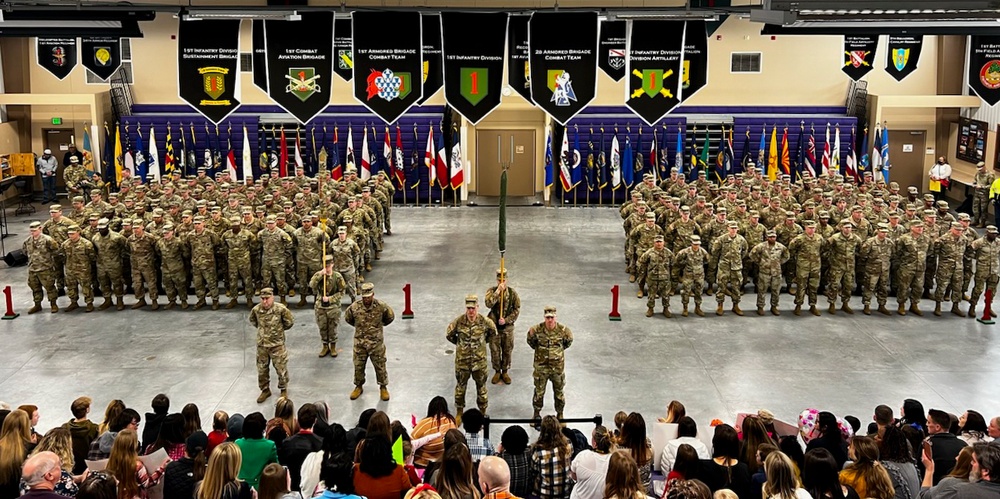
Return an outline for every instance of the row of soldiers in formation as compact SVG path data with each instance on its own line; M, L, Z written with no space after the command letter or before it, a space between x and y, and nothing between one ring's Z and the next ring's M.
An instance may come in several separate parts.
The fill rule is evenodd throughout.
M669 296L680 293L685 317L693 296L696 314L702 317L701 294L711 295L714 285L718 315L724 315L724 299L729 296L734 314L744 315L739 305L746 284L756 284L758 315L765 315L766 296L770 293L770 313L780 315L778 308L782 281L795 297L795 315L800 315L807 296L810 313L818 315L818 292L824 287L830 314L836 314L838 297L843 311L852 315L849 299L859 283L865 315L872 313L872 296L876 296L878 311L889 316L888 297L895 293L900 316L909 312L923 316L918 304L922 296L936 300L934 315L941 316L942 302L950 301L954 315L974 317L980 296L987 287L994 294L1000 275L1000 243L995 226L985 226L988 198L975 200L977 224L987 228L984 236L978 235L968 214L951 215L947 201L936 201L930 193L921 198L916 187L909 187L905 198L899 194L899 185L869 178L856 187L839 176L807 177L795 185L788 176L772 182L752 166L745 173L728 177L723 187L707 181L703 173L698 181L688 184L675 172L658 185L648 174L619 210L624 221L626 270L639 286L638 297L647 296L647 316L652 316L656 297L661 299L664 315L670 318ZM968 313L958 306L964 300L970 302Z
M125 173L119 192L111 192L107 202L101 189L91 188L89 204L80 195L72 198L73 210L65 215L62 205L51 205L49 220L33 223L22 248L29 258L28 281L35 302L29 313L39 312L46 293L53 314L58 311L57 297L65 291L70 300L69 311L79 308L79 294L83 294L87 312L94 311L94 294L98 288L105 300L99 308L124 308L123 294L128 286L135 291L134 309L145 307L147 294L154 310L159 309L158 292L161 285L167 295L166 308L188 308L188 290L193 286L197 299L194 309L201 309L211 297L213 310L220 308L218 284L221 277L230 300L226 308L236 307L241 281L248 308L263 287L274 287L282 302L297 293L300 297L299 308L306 305L310 277L322 269L324 253L332 256L334 268L346 279L346 293L354 300L364 271L369 271L383 249L383 234L391 235L391 201L394 187L381 176L363 182L354 170L349 170L343 181L321 181L305 177L300 169L294 177L275 179L265 177L232 187L226 173L213 180L201 168L197 177L190 177L183 186L178 175L164 177L162 183L139 184Z

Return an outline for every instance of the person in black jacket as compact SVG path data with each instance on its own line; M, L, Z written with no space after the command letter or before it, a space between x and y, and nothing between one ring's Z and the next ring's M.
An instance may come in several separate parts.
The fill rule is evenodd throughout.
M962 448L966 446L966 442L949 432L951 418L946 412L935 409L929 409L927 416L927 429L929 436L926 441L930 447L930 455L935 463L932 483L936 484L951 472L955 465L956 459Z
M308 403L301 405L297 413L300 431L284 440L278 450L278 461L288 468L291 480L291 491L300 491L301 473L301 467L307 456L311 453L322 450L323 444L323 438L317 435L313 431L318 415L317 407L313 404Z
M207 460L205 453L208 443L207 435L202 431L196 431L186 439L185 448L185 456L178 460L172 461L167 465L163 477L163 498L192 498L196 484L204 477Z
M845 437L841 431L835 415L826 411L818 412L818 416L816 424L821 435L807 443L806 452L818 448L823 448L827 449L837 462L838 468L842 468L848 459L848 446Z
M170 405L170 401L167 395L161 393L155 396L152 400L151 405L153 412L146 413L145 418L145 425L143 429L142 436L141 449L144 449L153 444L156 440L159 434L162 421L168 414Z

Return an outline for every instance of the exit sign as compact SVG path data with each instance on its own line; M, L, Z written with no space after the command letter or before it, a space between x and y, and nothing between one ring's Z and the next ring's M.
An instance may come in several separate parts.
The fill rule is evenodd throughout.
M51 120L52 125L62 125L63 123L63 119L60 117L53 117Z

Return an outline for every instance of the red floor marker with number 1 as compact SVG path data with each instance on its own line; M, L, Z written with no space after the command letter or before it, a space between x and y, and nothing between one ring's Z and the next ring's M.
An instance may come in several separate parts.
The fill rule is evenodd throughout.
M6 302L6 312L2 318L4 320L11 320L16 318L20 315L14 312L13 308L12 297L12 290L9 285L4 288L3 292L5 296Z

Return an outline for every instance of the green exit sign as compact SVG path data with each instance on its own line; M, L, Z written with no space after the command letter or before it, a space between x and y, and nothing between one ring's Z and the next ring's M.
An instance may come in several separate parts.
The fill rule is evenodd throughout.
M53 117L51 120L52 125L62 125L63 123L63 119L60 117Z

